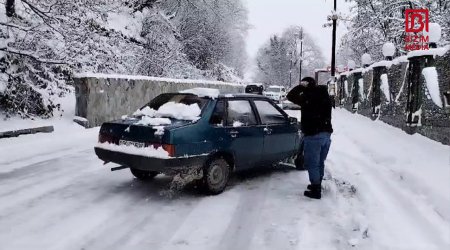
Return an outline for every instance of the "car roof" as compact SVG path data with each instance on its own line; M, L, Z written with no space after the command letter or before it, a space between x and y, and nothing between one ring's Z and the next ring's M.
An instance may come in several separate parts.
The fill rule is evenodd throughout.
M262 95L246 93L222 93L218 95L218 99L233 99L237 98L256 99L260 99L269 100L271 99L267 97ZM184 93L171 92L163 94L173 94L192 95L196 96L195 95L190 93ZM204 96L199 98L210 99L215 99L215 98Z
M229 99L236 98L248 98L265 99L270 99L265 96L256 94L244 93L230 93L228 94L221 94L220 93L219 98L225 98Z

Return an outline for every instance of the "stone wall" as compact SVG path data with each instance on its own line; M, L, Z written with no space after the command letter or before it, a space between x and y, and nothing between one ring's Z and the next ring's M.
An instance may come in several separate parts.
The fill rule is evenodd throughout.
M441 48L421 54L413 54L407 57L398 58L392 62L378 62L367 68L347 72L342 76L352 85L349 90L357 88L357 82L353 80L362 71L364 82L363 86L364 98L355 91L351 91L346 95L342 84L338 84L337 93L342 99L341 106L351 111L371 118L380 120L402 129L408 133L418 133L450 146L450 107L449 103L450 93L450 50ZM432 101L422 70L426 67L435 67L438 74L439 94L445 107L439 107ZM381 83L380 74L387 74L390 96L386 96L380 87ZM355 103L358 108L354 110Z
M224 93L240 93L244 92L244 85L239 84L211 81L185 80L170 79L149 77L131 76L95 75L78 75L75 77L76 107L75 115L87 119L87 127L93 127L101 125L104 122L118 119L124 115L131 114L162 93L177 92L187 89L199 87L220 89Z

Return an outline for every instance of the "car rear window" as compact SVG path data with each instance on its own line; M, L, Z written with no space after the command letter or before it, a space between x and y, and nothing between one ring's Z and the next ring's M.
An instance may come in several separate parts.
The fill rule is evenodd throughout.
M163 105L170 102L183 104L188 105L197 104L202 111L208 101L209 100L205 98L201 98L195 95L189 94L161 94L155 98L150 102L146 105L143 108L147 106L155 110L157 110Z

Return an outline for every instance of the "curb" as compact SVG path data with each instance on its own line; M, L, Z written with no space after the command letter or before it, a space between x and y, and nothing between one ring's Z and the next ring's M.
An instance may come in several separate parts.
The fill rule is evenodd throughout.
M23 135L41 133L50 133L54 131L54 127L52 126L42 126L44 127L39 127L24 129L8 131L0 132L0 139L3 138L18 137L19 135Z

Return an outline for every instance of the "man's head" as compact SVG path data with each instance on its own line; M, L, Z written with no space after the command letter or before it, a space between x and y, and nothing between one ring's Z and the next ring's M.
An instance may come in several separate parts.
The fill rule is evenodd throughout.
M315 79L311 77L305 77L301 80L300 85L302 85L308 87L313 87L317 85Z

